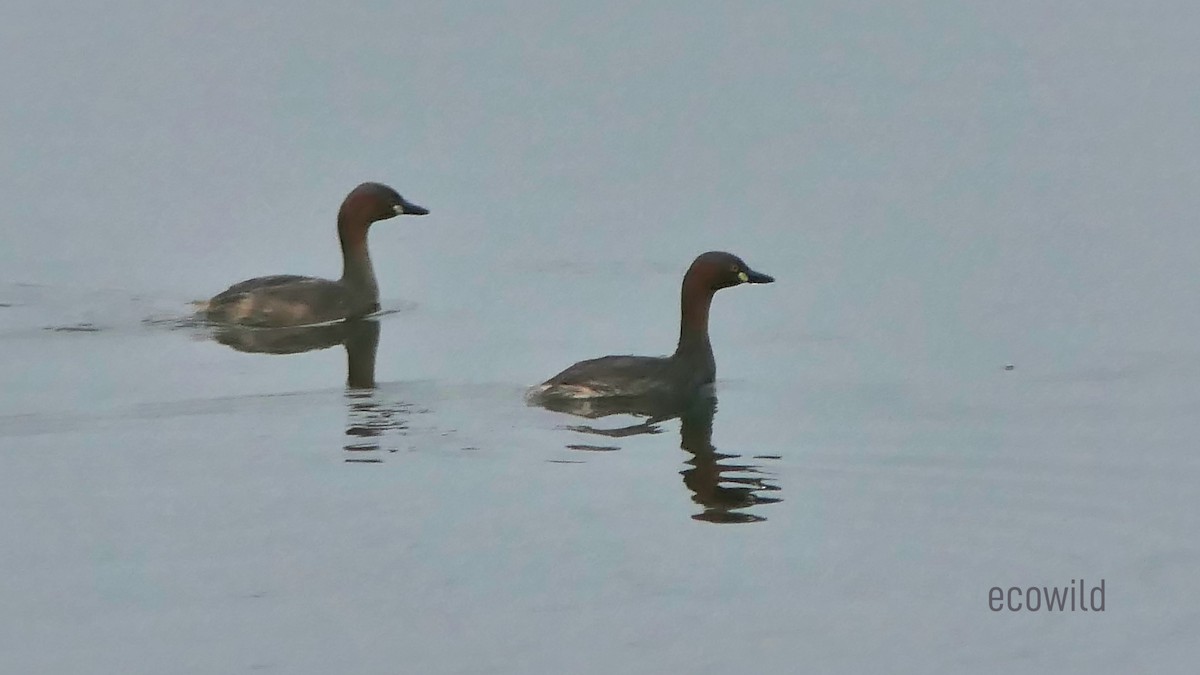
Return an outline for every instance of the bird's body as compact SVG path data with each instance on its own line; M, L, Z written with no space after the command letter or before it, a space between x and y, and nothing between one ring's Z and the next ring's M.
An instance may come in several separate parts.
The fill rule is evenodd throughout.
M425 215L429 210L406 201L390 187L377 183L364 183L353 190L345 199L338 213L338 231L343 257L343 276L338 280L296 275L275 275L259 277L237 283L198 306L206 319L215 323L263 327L288 327L363 317L379 309L379 291L367 244L367 233L372 223L401 215Z
M578 362L528 391L527 400L532 404L591 417L612 413L606 411L637 411L669 408L715 382L715 363L708 334L708 317L713 294L719 289L744 283L770 283L774 278L751 270L738 257L722 252L708 252L696 258L684 278L681 293L680 339L673 355L658 357L622 355L607 356Z

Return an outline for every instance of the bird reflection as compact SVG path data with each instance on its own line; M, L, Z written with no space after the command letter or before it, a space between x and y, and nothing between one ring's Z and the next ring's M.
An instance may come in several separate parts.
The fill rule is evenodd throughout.
M681 414L681 447L693 455L686 463L691 467L682 471L683 481L693 493L693 501L705 508L701 513L693 515L694 519L717 523L757 522L766 518L740 510L760 504L778 503L782 499L766 494L780 490L757 465L738 463L723 463L724 460L736 460L740 455L721 453L712 445L711 438L717 403L715 396L695 400Z
M598 406L595 401L557 401L546 408L592 419L615 414L630 414L647 417L643 422L616 428L601 428L586 424L566 426L569 430L612 438L662 433L659 423L676 418L680 420L680 447L692 456L685 462L687 468L680 472L684 483L691 492L693 502L701 507L701 511L691 516L695 520L717 523L743 523L765 521L766 517L746 510L759 505L780 502L781 498L770 495L781 490L759 466L747 463L728 461L738 459L740 455L718 452L711 440L717 400L711 389L684 401L610 401ZM574 444L568 448L593 451L616 450L615 446Z
M375 366L381 328L377 320L359 319L315 326L266 329L234 326L218 326L214 334L215 340L236 350L249 353L294 354L342 345L347 354L347 375L346 379L347 421L343 449L346 453L345 461L356 463L381 463L386 436L409 429L407 417L413 407L410 403L386 399L376 387ZM396 452L398 447L386 447L388 452Z

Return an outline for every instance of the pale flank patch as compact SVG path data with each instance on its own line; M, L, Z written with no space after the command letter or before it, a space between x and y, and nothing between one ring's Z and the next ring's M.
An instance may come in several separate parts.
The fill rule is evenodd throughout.
M602 393L595 389L584 385L560 384L553 384L546 383L529 388L527 392L526 401L535 401L540 398L546 397L576 399L586 399L602 397Z
M253 316L255 309L255 304L252 296L247 295L241 298L234 306L230 314L230 319L234 321L241 321Z
M286 306L290 319L290 323L300 325L311 323L314 321L312 307L303 303L290 303Z
M602 394L594 388L582 385L577 385L561 384L559 385L551 385L552 393L557 396L568 398L582 399L599 397Z

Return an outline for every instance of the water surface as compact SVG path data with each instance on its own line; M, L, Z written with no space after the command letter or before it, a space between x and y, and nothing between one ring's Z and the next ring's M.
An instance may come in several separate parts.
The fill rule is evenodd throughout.
M2 23L0 227L0 671L17 673L410 672L1191 672L1197 608L1200 363L1196 227L1195 12L1092 3L1085 14L1037 3L972 6L649 9L640 6L255 8L220 2L186 10L128 2L101 10L75 3L16 3ZM721 291L712 310L717 400L669 419L581 418L525 406L523 390L577 360L613 353L665 354L675 346L679 279L694 255L727 248L778 282ZM370 235L387 312L371 322L311 335L222 333L187 321L188 302L260 273L338 274L332 219L342 195L361 180L384 180L433 212L418 223L387 221ZM991 612L990 587L1067 586L1073 579L1106 586L1105 612Z

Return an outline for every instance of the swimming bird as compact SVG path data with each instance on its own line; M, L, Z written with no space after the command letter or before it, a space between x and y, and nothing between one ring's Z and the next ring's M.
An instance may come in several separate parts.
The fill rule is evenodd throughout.
M379 310L379 290L368 249L368 230L373 223L402 215L427 215L429 210L406 200L392 188L381 183L367 182L355 187L343 201L337 215L337 227L343 258L343 274L338 280L292 275L258 277L237 283L203 303L197 303L198 309L208 321L261 327L275 327L305 325L364 316Z
M527 392L527 401L532 404L574 414L592 417L621 412L653 414L658 409L671 409L679 399L691 396L699 389L714 382L716 369L708 331L709 312L713 296L718 290L743 284L762 284L774 282L773 277L753 270L740 258L728 252L713 251L700 254L689 267L682 282L680 332L676 350L672 355L659 357L622 355L605 356L576 363Z

